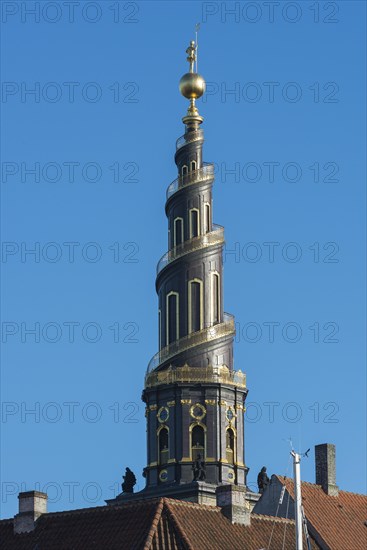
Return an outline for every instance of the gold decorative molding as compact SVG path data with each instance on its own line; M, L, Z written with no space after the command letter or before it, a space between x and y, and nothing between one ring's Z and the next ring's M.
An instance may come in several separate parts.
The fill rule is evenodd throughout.
M168 473L166 469L162 469L159 474L159 480L162 482L166 482L168 478Z
M227 402L224 400L220 400L218 404L221 406L227 406Z
M168 401L167 404L168 407L172 407L176 405L176 401L174 400L170 401Z
M168 459L167 463L170 463L168 464L172 463L176 463L176 459L174 458L170 458L172 459Z
M159 408L157 415L158 421L161 423L166 423L169 418L169 409L166 407L164 406Z
M205 408L202 404L198 403L196 403L190 407L190 416L196 420L201 420L205 417L206 413L206 409ZM200 414L195 414L195 409L197 409L202 412L198 413Z
M209 462L212 463L217 462L217 459L212 457L207 457L205 460L205 462Z
M158 463L156 460L155 462L151 462L148 466L149 467L155 467L159 464Z
M191 458L189 457L182 457L182 459L178 462L185 462L183 463L191 462L189 463L193 462Z
M153 411L158 409L158 405L156 404L152 404L154 405L150 405L149 408L150 411Z
M236 404L236 409L241 410L245 409L244 408L243 405L239 404Z
M192 403L191 399L181 399L181 404L184 405L190 405Z
M214 399L205 399L205 403L208 405L215 406L217 403L218 402Z

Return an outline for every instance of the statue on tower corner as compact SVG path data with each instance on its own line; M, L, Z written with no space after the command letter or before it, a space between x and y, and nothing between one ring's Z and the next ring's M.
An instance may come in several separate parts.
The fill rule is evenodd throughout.
M134 487L136 483L136 478L133 472L127 467L126 468L125 474L123 477L123 482L121 486L124 493L133 493L134 491Z
M263 493L269 484L270 480L266 472L266 467L264 466L259 473L257 478L257 482L259 491L259 493Z
M202 455L198 454L197 457L192 466L192 468L194 475L193 481L205 481L206 477L206 475L205 462L201 460L201 456Z

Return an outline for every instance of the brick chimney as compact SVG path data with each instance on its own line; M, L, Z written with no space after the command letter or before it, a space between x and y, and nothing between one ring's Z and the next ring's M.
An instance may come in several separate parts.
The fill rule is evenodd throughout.
M338 496L338 492L339 488L336 484L336 449L334 444L322 444L315 446L315 458L316 480L316 484L321 485L325 493L331 496Z
M246 488L241 486L233 485L224 485L217 487L216 493L217 497L217 506L222 508L222 513L230 520L232 524L237 524L250 525L250 515L251 509L250 504L246 499Z
M33 530L37 520L42 514L47 513L47 494L42 492L34 491L30 491L24 492L18 494L19 504L19 513L14 516L14 532L19 533L28 532Z

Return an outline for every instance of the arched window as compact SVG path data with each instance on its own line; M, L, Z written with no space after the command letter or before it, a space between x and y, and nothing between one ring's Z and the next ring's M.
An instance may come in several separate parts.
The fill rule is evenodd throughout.
M205 233L208 233L210 230L211 225L210 222L210 205L209 203L205 203L204 208L204 229Z
M230 428L229 427L226 431L226 458L227 462L233 465L234 463L235 438L234 431Z
M190 238L193 238L199 236L200 232L199 215L199 210L196 208L192 208L189 212L189 222L190 234Z
M214 325L220 322L220 282L218 273L212 273L212 280L211 278L212 283L211 287L212 293L211 299L212 313L212 321Z
M191 160L190 166L190 170L192 171L196 170L196 168L197 164L195 160L193 160L192 162Z
M166 345L167 345L179 339L179 293L171 291L166 297Z
M174 239L173 246L176 246L181 245L184 239L184 231L183 218L179 217L176 217L174 221Z
M196 460L200 453L202 460L205 460L205 432L203 427L199 425L195 425L191 431L191 455L192 461Z
M164 427L159 431L158 441L159 445L159 463L160 465L167 464L169 457L169 450L168 429Z
M203 293L202 288L203 282L199 279L194 279L188 282L188 333L199 331L203 328Z
M187 174L188 172L188 167L187 165L183 165L181 171L181 175L183 176Z

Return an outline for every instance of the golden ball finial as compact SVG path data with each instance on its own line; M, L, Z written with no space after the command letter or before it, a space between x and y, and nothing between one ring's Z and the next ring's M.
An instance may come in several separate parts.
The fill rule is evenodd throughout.
M206 86L204 78L200 74L190 72L183 75L180 81L179 86L180 92L185 98L190 99L195 99L199 98L204 94Z

